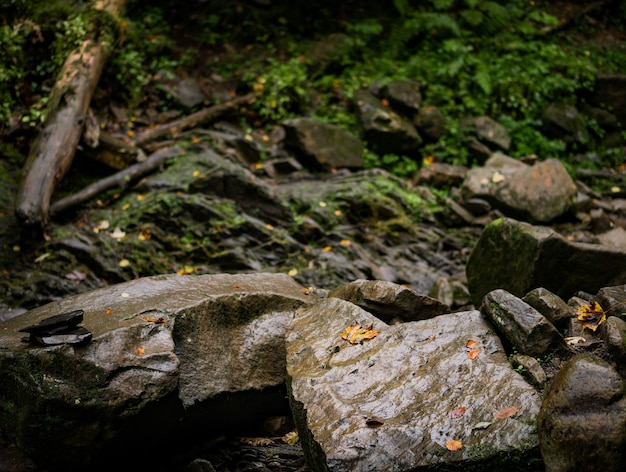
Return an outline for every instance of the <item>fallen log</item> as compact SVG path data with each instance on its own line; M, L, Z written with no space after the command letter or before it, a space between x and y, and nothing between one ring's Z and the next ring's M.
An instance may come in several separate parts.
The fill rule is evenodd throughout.
M101 32L96 37L87 39L66 58L57 81L50 94L48 114L44 127L31 148L16 195L15 215L22 224L29 226L42 226L47 223L51 197L55 186L62 178L70 167L83 130L83 125L92 96L101 75L107 55L107 39L110 43L111 38ZM116 17L120 14L126 0L96 0L92 9L104 12Z
M184 154L180 148L172 147L168 147L157 151L142 162L131 166L127 168L86 187L77 193L61 199L52 204L50 208L50 213L54 215L92 199L96 195L112 188L118 187L122 190L126 188L133 182L150 173L166 161L164 160Z
M257 96L253 93L251 93L232 100L203 109L186 117L152 128L146 130L138 134L130 143L137 147L149 141L159 138L168 134L175 135L186 129L195 127L201 124L214 120L237 107L244 105L253 103Z

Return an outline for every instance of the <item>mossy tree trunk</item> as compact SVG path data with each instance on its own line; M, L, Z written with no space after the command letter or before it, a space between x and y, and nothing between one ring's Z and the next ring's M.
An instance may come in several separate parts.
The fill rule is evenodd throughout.
M48 220L50 201L55 186L64 176L71 164L83 130L85 119L90 102L104 66L112 38L101 29L99 34L86 40L67 56L58 79L50 95L48 114L44 127L32 146L26 163L24 167L16 198L15 213L19 221L26 226L44 226ZM95 0L93 8L98 14L89 17L96 21L102 15L108 14L117 17L125 5L126 0Z

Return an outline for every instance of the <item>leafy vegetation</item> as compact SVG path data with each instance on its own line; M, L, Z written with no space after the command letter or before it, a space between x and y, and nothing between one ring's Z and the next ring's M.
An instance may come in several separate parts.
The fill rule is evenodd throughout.
M211 2L210 8L199 2L184 7L171 0L146 3L136 0L130 2L125 18L116 27L118 40L100 85L113 100L124 100L131 108L140 106L149 87L158 89L159 82L182 70L198 68L240 81L239 91L256 90L254 126L268 126L297 115L309 115L359 133L350 99L359 88L385 85L392 80L405 79L420 81L426 104L437 106L448 119L448 127L439 142L425 146L422 154L458 164L468 164L467 139L459 129L458 120L464 116L489 115L503 124L513 138L512 154L570 159L572 147L542 134L540 113L554 100L578 104L584 91L592 88L597 71L622 71L626 69L626 48L621 43L598 44L587 39L597 36L598 22L591 23L582 18L570 31L561 31L559 20L550 10L550 2L529 2L522 0L430 0L426 1L396 0L386 7L376 2L332 2L328 0L303 5L276 0L264 8L252 2ZM18 122L38 126L45 116L46 96L67 51L91 33L86 2L56 2L13 0L1 8L0 43L0 130L14 128ZM415 173L419 164L406 156L380 155L368 150L365 157L366 165L386 168L402 177ZM607 132L592 119L587 126L595 139L584 152L593 153L598 166L612 166L624 155L619 147L603 148L597 144ZM601 24L624 33L626 6L620 5L612 15L604 14ZM331 33L337 34L332 57L320 58L314 44ZM167 93L161 95L161 110L169 106Z

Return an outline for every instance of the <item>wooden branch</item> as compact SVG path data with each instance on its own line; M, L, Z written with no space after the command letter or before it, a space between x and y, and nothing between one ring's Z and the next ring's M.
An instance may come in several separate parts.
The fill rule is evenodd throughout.
M133 182L148 174L158 167L166 160L183 154L181 148L169 147L160 150L151 155L144 161L127 168L86 187L77 193L59 200L50 206L50 213L54 215L90 200L96 195L114 187L125 189Z
M27 161L22 172L22 178L18 188L15 207L15 215L21 223L30 226L42 226L47 223L51 197L55 186L62 178L70 167L83 130L83 125L91 99L103 69L106 58L105 40L102 36L85 41L67 57L57 81L50 95L47 118L42 131L31 148ZM127 0L99 0L94 3L94 9L106 12L114 16L118 16Z
M186 117L176 120L172 122L148 129L138 134L131 142L134 146L139 146L147 142L169 134L175 135L188 128L192 128L215 119L235 108L244 105L253 103L257 97L253 92L226 102L203 109Z

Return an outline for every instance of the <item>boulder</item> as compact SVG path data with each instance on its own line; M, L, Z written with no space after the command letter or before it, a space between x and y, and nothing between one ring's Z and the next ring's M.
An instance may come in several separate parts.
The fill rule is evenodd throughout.
M558 331L543 315L525 302L506 291L501 289L497 289L488 293L484 298L480 310L505 337L508 341L518 352L531 356L540 357L545 355L550 351L563 345L563 341Z
M288 386L292 408L307 462L312 471L374 471L441 470L442 465L461 467L465 470L497 470L500 456L508 456L508 464L518 463L529 471L527 460L537 456L537 442L534 423L540 404L539 395L519 374L512 370L499 339L478 311L462 312L419 321L389 326L352 303L336 298L328 298L308 308L297 311L286 338L287 352ZM351 344L340 336L344 329L356 322L364 326L370 324L380 334L360 344ZM512 406L512 416L498 420L495 413ZM450 440L461 440L462 446L456 451L454 445ZM468 349L468 340L474 340L477 344ZM468 354L471 349L477 349L477 356Z
M584 144L588 143L590 137L587 128L587 124L583 115L579 113L574 105L563 103L551 103L544 111L542 115L543 126L542 126L544 134L553 139L559 139L566 142Z
M550 323L557 327L561 327L568 318L575 316L574 313L563 299L543 287L539 287L528 292L522 299L523 301L531 306L544 316Z
M469 256L466 269L470 293L475 306L480 306L483 296L493 290L501 288L518 297L522 297L531 290L540 287L547 289L564 299L568 299L579 291L595 293L601 288L626 282L626 253L621 251L600 245L570 242L550 228L539 226L535 226L508 218L501 218L488 225L484 230ZM599 270L589 270L596 266Z
M189 441L196 434L264 420L265 417L284 413L282 384L285 380L285 331L295 309L311 300L291 278L284 274L190 276L164 275L140 279L81 294L37 308L3 323L0 335L0 429L31 457L51 470L78 470L82 468L129 465L134 457L144 465L151 460L136 451L138 438L160 444L171 444L179 437ZM50 316L81 309L84 313L82 326L92 333L92 341L83 345L64 344L41 346L23 341L20 330ZM166 461L162 454L153 454L155 461Z
M309 118L292 118L282 123L286 130L285 145L296 153L296 157L301 160L304 165L310 168L328 170L334 168L363 168L362 156L363 150L360 140L350 133L337 126Z
M387 323L395 318L404 321L416 321L435 317L450 312L450 308L441 302L426 295L421 295L407 287L387 281L377 280L357 280L340 286L329 292L328 296L346 300L360 307Z
M540 411L537 421L541 451L545 464L545 472L571 472L600 470L610 472L622 471L626 455L626 389L624 381L608 363L591 354L580 354L568 361L554 378Z
M607 350L611 356L615 363L617 371L626 379L626 321L615 316L608 316L602 330L602 334Z
M413 119L413 123L417 129L418 133L423 137L425 141L430 143L437 142L444 132L446 125L446 120L443 114L437 107L430 105L421 107Z
M577 192L577 188L562 163L556 159L549 159L530 166L503 156L488 159L484 167L470 169L462 185L461 192L465 199L479 198L488 201L505 215L535 223L547 223L562 215L573 206Z
M406 116L410 117L417 113L420 108L422 99L419 83L409 80L396 80L385 85L380 91L380 95L388 100L390 105L393 109Z
M360 90L355 93L354 99L357 106L358 118L363 131L363 136L370 146L381 154L390 154L405 155L411 157L417 157L423 141L413 125L408 118L399 115L389 108L384 106L379 99L366 90Z
M461 128L467 133L476 137L478 141L493 150L499 150L506 151L510 148L511 139L504 126L487 116L479 116L462 119L460 123Z

